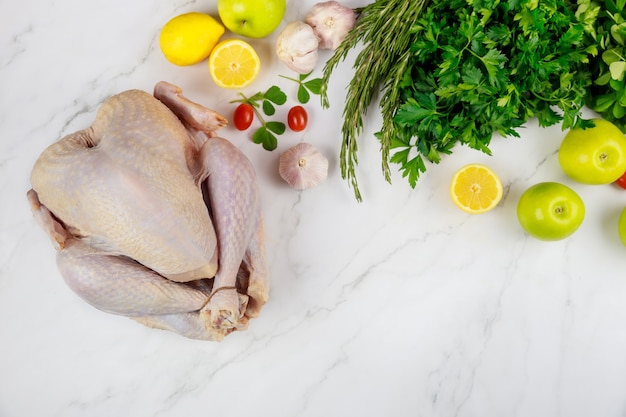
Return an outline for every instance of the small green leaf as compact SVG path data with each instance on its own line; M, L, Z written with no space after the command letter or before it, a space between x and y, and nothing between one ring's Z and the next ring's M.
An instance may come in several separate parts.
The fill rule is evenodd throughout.
M462 56L461 52L452 46L442 46L443 52L441 61L438 66L442 69L438 74L443 74L448 71L455 71L460 64Z
M265 138L269 132L268 133L267 129L263 126L256 130L252 137L253 142L257 144L261 144L263 143Z
M407 178L411 188L415 188L420 174L426 171L426 168L423 160L421 156L417 155L406 163L402 170L402 176Z
M408 158L411 148L405 148L404 150L395 152L390 158L390 162L394 163L403 164L407 162L408 162Z
M277 146L277 140L275 136L263 126L258 129L253 135L252 139L254 143L262 144L263 148L270 151L274 150Z
M625 72L626 72L626 62L624 61L618 61L616 62L612 62L609 66L610 73L612 78L619 81L623 80Z
M272 86L266 91L265 95L265 99L269 100L278 105L282 105L283 104L287 101L287 97L285 93L277 86Z
M304 86L312 93L316 95L319 95L321 90L322 80L321 78L317 78L311 80L304 83Z
M546 105L544 108L537 110L536 116L541 127L546 127L551 126L555 124L561 120L561 116L550 107Z
M277 146L277 138L272 134L268 132L268 134L265 139L265 140L262 145L265 150L269 151L273 151Z
M481 83L483 76L482 72L479 69L472 65L468 65L464 70L462 74L462 78L465 83L472 85L478 85Z
M434 163L438 163L441 161L441 157L438 152L436 148L431 145L428 153L426 156L428 160Z
M262 105L263 111L266 115L271 116L275 114L275 108L269 100L264 100L262 103Z
M410 126L414 124L419 122L428 116L434 114L433 110L423 108L418 105L411 105L409 102L401 107L397 112L393 120L403 126Z
M626 23L622 23L611 26L611 34L616 41L619 45L624 45L625 43L626 29Z
M510 104L511 96L509 95L505 95L501 97L496 102L498 107L505 107Z
M626 115L626 107L621 106L619 103L616 103L613 107L612 112L613 116L618 120L622 118Z
M571 45L579 43L581 41L583 34L583 27L578 25L572 25L560 38L556 45L557 48L566 47L570 47Z
M489 78L490 83L493 85L497 85L497 79L496 77L498 69L503 67L508 58L506 56L496 49L490 49L485 55L480 58L487 71Z
M281 122L271 121L266 123L266 125L267 129L279 135L283 134L284 133L286 128L285 124Z
M622 81L611 78L609 82L609 85L613 90L618 91L622 89L623 87L623 83Z
M310 99L310 95L306 88L302 85L299 85L297 93L297 97L299 102L303 104L306 104Z
M605 72L597 78L594 82L594 84L602 86L608 84L611 78L611 76L610 72Z
M618 50L614 48L613 48L602 53L602 60L608 65L621 60L621 56Z

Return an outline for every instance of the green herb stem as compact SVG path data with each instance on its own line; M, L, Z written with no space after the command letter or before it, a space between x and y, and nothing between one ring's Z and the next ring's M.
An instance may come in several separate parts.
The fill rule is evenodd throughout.
M295 82L299 84L301 83L301 80L293 78L288 76L282 75L279 74L279 77Z
M382 164L383 175L390 182L389 164L389 152L391 140L390 123L399 98L395 92L390 90L397 86L404 74L407 64L407 53L411 39L410 30L428 0L407 1L403 0L378 0L358 10L359 14L356 24L326 63L324 67L320 92L322 107L329 108L328 89L331 75L334 70L361 41L365 45L358 54L353 65L354 75L349 83L343 111L342 144L340 155L340 165L342 178L349 180L358 201L362 201L355 170L358 163L357 153L358 149L357 138L363 131L364 119L373 100L383 88L386 92L381 101L383 108L384 129L381 136Z

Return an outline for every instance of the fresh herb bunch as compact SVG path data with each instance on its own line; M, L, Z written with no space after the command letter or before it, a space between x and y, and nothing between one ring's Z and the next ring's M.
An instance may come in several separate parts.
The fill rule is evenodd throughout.
M245 103L251 105L257 117L261 121L261 126L255 132L252 137L253 142L262 145L265 150L272 151L277 147L277 139L275 135L282 135L285 131L286 127L284 123L276 121L266 121L258 109L261 108L266 116L270 116L274 115L276 110L275 105L284 105L288 98L285 93L277 86L271 86L266 92L258 92L250 97L245 96L242 92L238 94L243 98L231 101L231 103Z
M592 82L587 66L590 56L597 52L595 44L584 43L585 27L576 18L576 4L566 0L439 0L428 3L419 1L378 0L363 9L357 25L327 63L322 84L322 104L327 106L326 89L333 68L362 40L366 45L355 61L355 74L349 86L344 110L343 145L341 158L342 174L351 179L357 200L361 199L354 171L356 161L356 139L362 128L362 119L376 91L384 90L379 106L383 117L382 129L375 134L381 142L384 175L389 181L388 162L398 163L402 174L414 188L420 175L426 170L425 160L438 164L442 154L449 154L458 143L490 154L489 144L495 132L503 136L519 136L516 130L532 117L536 117L542 127L561 122L563 128L588 126L592 123L581 118L587 88Z
M427 170L423 158L437 164L441 159L441 154L450 154L454 146L459 143L491 155L489 144L494 134L519 137L516 129L535 116L540 126L549 126L560 122L563 129L588 126L592 123L581 118L581 110L585 103L586 89L591 83L590 73L586 67L590 55L597 53L595 44L584 46L584 28L575 15L576 5L564 0L532 1L477 0L470 4L463 0L435 1L414 25L409 68L400 87L402 100L394 119L392 149L399 151L392 156L392 162L399 163L403 174L414 188L419 175Z
M382 168L385 178L390 182L389 154L391 139L389 128L400 100L398 87L404 78L410 46L413 37L410 31L428 0L378 0L354 11L359 15L355 25L324 66L320 93L322 106L326 108L330 105L327 92L332 72L347 56L351 50L363 44L363 48L356 57L354 64L354 75L348 87L343 111L344 121L342 127L342 145L340 155L341 176L348 179L353 188L357 200L361 200L355 169L358 162L357 153L358 149L357 138L362 132L364 124L363 119L379 90L386 89L380 104L383 117L383 130L381 134L382 148Z
M626 132L626 13L624 9L626 0L602 0L598 3L587 0L579 0L578 17L585 25L589 43L599 45L600 53L591 60L589 67L593 77L593 84L588 88L587 105L606 119L618 126L622 131Z

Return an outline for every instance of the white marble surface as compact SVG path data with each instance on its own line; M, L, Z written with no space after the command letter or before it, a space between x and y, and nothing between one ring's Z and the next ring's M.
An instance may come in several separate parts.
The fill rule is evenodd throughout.
M221 133L242 148L257 168L261 181L272 286L270 301L248 331L229 336L221 343L193 341L95 310L70 291L56 270L53 247L31 217L25 195L33 162L43 148L65 134L89 125L100 102L110 95L132 87L150 90L161 79L180 85L188 97L230 116L236 92L219 90L212 83L205 63L181 69L166 62L157 46L160 26L174 15L191 10L216 14L216 1L37 0L18 4L0 0L0 318L0 417L33 416L318 416L549 417L626 416L626 248L619 242L616 229L617 215L626 204L626 193L612 186L583 186L571 183L559 169L556 153L562 134L559 127L540 129L530 122L520 139L494 139L492 157L460 148L421 178L414 191L398 175L389 186L380 175L378 144L372 136L381 121L374 107L361 142L359 177L365 201L359 205L338 172L339 136L343 89L350 77L350 61L334 76L330 110L322 110L316 100L308 104L311 125L303 134L284 134L276 151L270 153L249 141L249 134L228 128ZM562 242L544 243L525 236L515 217L516 200L525 188L544 179L573 185L587 204L587 216L578 233ZM453 207L447 192L452 173L465 162L486 162L500 174L506 191L499 207L484 215L470 216ZM331 160L329 180L317 188L299 193L287 187L277 175L278 153L303 139L317 145ZM254 42L263 57L264 72L246 92L256 92L278 82L295 102L295 87L276 75L291 73L272 56L274 37ZM289 3L286 20L302 17L312 0ZM352 7L368 3L362 0L345 1Z

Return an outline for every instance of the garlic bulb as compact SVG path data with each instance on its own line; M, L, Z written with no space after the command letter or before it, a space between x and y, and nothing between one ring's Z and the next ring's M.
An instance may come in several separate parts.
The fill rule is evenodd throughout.
M318 56L318 49L319 41L312 28L306 23L299 21L289 22L276 39L276 52L280 60L288 67L292 70L301 74L306 74L312 71L316 67Z
M356 15L352 9L343 5L336 1L328 1L315 4L305 18L305 22L312 27L315 34L319 40L319 48L324 49L336 49L356 23Z
M296 189L301 190L314 187L326 179L328 168L328 159L323 155L312 145L308 143L302 142L282 153L279 160L279 174L290 186Z

